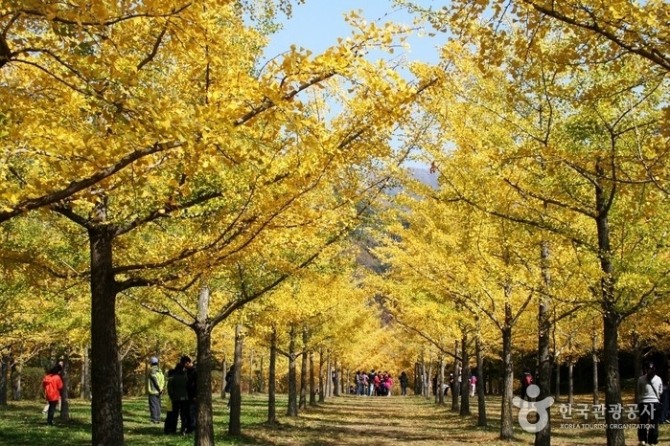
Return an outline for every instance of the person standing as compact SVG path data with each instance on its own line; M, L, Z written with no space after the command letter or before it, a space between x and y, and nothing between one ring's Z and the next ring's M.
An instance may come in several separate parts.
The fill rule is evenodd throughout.
M47 425L53 425L53 421L55 410L61 399L61 390L63 387L63 382L60 375L62 368L61 364L56 364L44 377L42 383L45 396L49 406L47 413Z
M407 374L403 371L400 376L399 378L401 389L401 395L403 396L407 396L408 378Z
M158 364L158 358L153 356L150 360L150 367L147 379L147 389L151 423L157 424L161 422L161 399L165 386L165 377Z
M235 364L233 364L228 371L225 376L225 383L224 392L228 393L229 395L232 391L232 388L234 377L235 368ZM228 398L227 405L228 408L230 408L231 400L231 398Z
M385 376L385 379L383 385L385 389L385 395L389 397L391 396L392 392L393 380L391 375L385 373L384 378Z
M187 375L187 388L189 404L189 415L191 428L185 432L190 434L195 429L197 421L197 380L196 369L190 357L185 355L181 357L181 362Z
M59 373L58 373L61 378L62 381L63 379L64 362L61 360L55 365L59 366ZM42 411L43 415L47 415L48 414L49 406L49 402L47 401ZM56 410L60 412L61 410L61 405L62 401L63 400L59 399L57 405Z
M658 444L659 424L661 413L660 396L662 392L663 388L662 380L657 374L653 363L647 363L643 369L644 374L638 378L637 386L639 421L637 434L640 445L654 445Z
M180 432L181 434L193 432L189 408L188 387L188 377L183 365L180 361L171 372L167 387L169 397L172 403L172 411L175 417L179 415L181 423ZM176 420L174 428L171 426L165 430L169 433L176 432Z
M521 379L521 398L525 400L529 399L527 392L528 387L534 383L533 378L533 376L528 369L524 369Z
M469 380L470 392L469 396L472 397L474 397L476 392L477 380L477 376L474 374L472 374Z
M369 391L368 395L372 396L374 395L375 387L375 382L376 374L374 369L372 369L370 373L368 375Z

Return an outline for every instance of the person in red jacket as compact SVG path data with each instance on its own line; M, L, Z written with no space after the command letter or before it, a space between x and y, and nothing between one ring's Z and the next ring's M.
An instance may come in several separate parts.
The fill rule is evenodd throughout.
M57 364L44 377L42 382L44 393L49 405L47 416L47 425L53 425L54 412L61 398L60 393L63 386L63 382L60 375L62 368L61 364Z

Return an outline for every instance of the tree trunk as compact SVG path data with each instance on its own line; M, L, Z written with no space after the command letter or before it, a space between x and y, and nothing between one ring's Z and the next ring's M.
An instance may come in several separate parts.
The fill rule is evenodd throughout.
M621 397L620 380L618 362L618 327L620 322L617 314L613 310L606 312L604 318L604 335L603 339L604 347L603 351L604 363L606 374L606 380L605 401L606 407L612 407L621 404ZM610 411L606 411L605 416L608 427L606 431L608 446L623 446L625 442L624 432L621 428L617 428L619 423Z
M277 338L276 329L273 325L271 334L270 351L269 376L268 379L268 418L267 422L270 424L277 424L276 413L276 369L277 347Z
M513 382L514 376L512 354L512 327L507 323L502 330L502 337L503 381L501 411L501 417L500 440L513 440L513 413L512 409L513 387ZM511 310L508 303L506 306L506 319L511 319Z
M248 392L251 396L254 392L254 369L253 365L254 359L254 351L255 350L251 349L249 359L249 387Z
M621 404L621 395L618 359L618 329L622 319L616 307L617 300L615 294L615 280L614 267L611 260L612 256L608 215L614 190L612 188L608 194L606 183L610 181L604 167L607 161L599 158L595 164L596 177L595 190L596 215L595 220L598 238L598 256L600 263L601 274L600 285L600 297L604 320L603 351L603 358L606 374L606 381L605 402L607 409ZM624 432L613 411L605 410L606 428L607 446L623 446L625 442Z
M439 360L438 376L436 393L438 405L444 405L445 401L444 400L444 391L442 390L444 387L444 377L445 363L444 358L441 353L438 358Z
M70 366L69 349L65 354L63 360L63 365L62 376L63 386L60 393L61 397L61 401L60 420L66 422L70 420L69 407L69 392L70 380L69 376Z
M207 286L203 286L199 293L197 307L196 321L192 328L195 332L197 345L196 400L196 413L195 446L214 446L214 438L212 398L212 345L211 333L213 328L208 320L210 297L210 291Z
M295 328L291 328L289 335L288 367L288 401L287 416L292 417L298 417L297 393L296 360L295 348L296 350L295 341L296 337Z
M422 358L422 363L421 367L422 371L422 383L423 395L427 398L431 397L430 396L431 391L430 384L431 378L430 374L429 369L427 370L425 362L424 362Z
M10 380L12 384L12 401L20 401L22 398L22 379L23 363L23 359L21 359L22 351L21 349L19 352L19 358L12 361L12 365L10 375Z
M321 346L319 353L319 383L318 381L319 389L319 402L322 403L325 401L325 393L323 376L324 358L323 349Z
M225 384L226 386L225 378L228 368L227 361L224 355L224 358L222 362L221 377L220 397L224 400L226 399L226 395Z
M571 408L574 404L574 361L570 358L568 362L568 403Z
M478 329L475 346L475 350L477 366L477 387L476 385L478 400L478 421L477 425L483 427L487 427L486 403L485 396L484 363L481 346L481 340Z
M592 337L592 346L593 378L593 405L599 405L598 378L598 359L596 347L597 347L597 340L595 332Z
M86 344L83 349L82 356L82 372L81 381L80 398L87 400L91 400L90 371L90 366L89 353L90 345Z
M258 387L259 385L258 390L261 394L265 392L264 373L264 358L262 354L259 359L259 372L258 376L259 378Z
M122 408L122 398L116 320L116 307L117 285L114 279L112 247L113 231L107 226L101 226L94 229L89 229L91 277L91 379L92 401L91 407L92 421L92 444L96 446L122 446L124 442Z
M196 404L197 410L196 415L195 446L214 446L213 410L212 403L212 353L211 349L212 341L211 337L212 329L208 322L203 323L200 321L194 325L197 341L197 354L196 393L197 399Z
M331 361L330 354L329 354L326 359L326 374L327 374L325 382L326 388L326 394L329 398L333 396L332 381L332 366Z
M9 370L10 356L2 354L0 357L0 406L6 406L8 402L8 383L9 379L8 376Z
M338 370L338 364L337 359L336 359L333 364L332 371L333 369L334 374L334 378L332 381L333 391L333 395L335 396L339 396L340 392L339 393L339 388L340 374Z
M415 362L414 367L414 394L417 395L421 394L422 389L421 388L421 382L423 379L420 362Z
M309 404L311 406L316 406L316 396L317 390L315 386L314 362L313 353L311 350L309 353L309 385L310 389Z
M470 411L469 388L469 382L470 374L469 357L467 345L468 340L467 333L464 332L462 336L461 356L462 358L461 379L461 403L459 415L462 416L468 416L472 413Z
M417 373L415 381L415 395L422 395L425 397L427 393L425 383L425 363L424 359L425 353L422 348L420 361L417 365Z
M243 347L242 326L243 325L239 324L236 326L235 337L235 341L234 358L233 363L234 367L233 380L231 388L230 403L230 407L229 428L228 433L231 435L241 435L241 389L240 385L241 377L241 371Z
M303 336L303 351L301 361L300 395L298 407L304 410L307 406L307 368L308 356L307 349L308 335L307 330L303 329L302 338Z
M431 361L428 368L428 375L431 379L430 388L432 390L434 402L435 400L436 404L438 400L437 397L438 393L437 392L437 386L433 384L433 378L432 380L433 374L433 362ZM426 396L428 397L426 398L430 398L430 394Z
M642 375L642 349L640 340L639 335L634 329L631 336L632 337L631 344L634 354L634 375L635 383L637 383L637 379ZM634 399L637 403L638 399L638 386L634 385Z
M459 388L458 381L460 370L457 357L458 358L459 354L458 349L458 340L454 340L454 355L453 378L453 384L451 384L452 400L451 411L459 412Z
M123 362L124 356L119 352L118 362L119 364L118 370L119 372L119 391L121 396L125 395L124 394L123 372Z
M561 395L560 389L561 383L561 374L560 376L561 364L559 360L558 361L558 356L556 356L555 367L555 400L557 401L560 399Z
M549 296L549 291L551 287L551 277L549 268L550 254L549 241L542 240L540 250L540 258L543 292L540 298L538 309L538 350L537 354L538 372L538 385L541 390L537 400L543 400L551 395L551 381L552 365L550 349L550 344L551 340L550 336L552 329L551 308L552 302ZM544 428L536 432L534 446L550 446L551 442L551 411L547 410L548 422Z

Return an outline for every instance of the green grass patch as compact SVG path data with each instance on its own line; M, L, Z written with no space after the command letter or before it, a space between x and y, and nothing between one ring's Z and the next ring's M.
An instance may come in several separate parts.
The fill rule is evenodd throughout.
M500 425L500 397L492 396L487 398L488 427L477 427L477 408L475 400L471 401L472 416L462 417L450 410L450 399L447 406L438 406L433 401L419 396L401 397L368 397L346 396L329 398L326 402L302 411L298 418L285 417L287 402L286 395L277 395L278 425L267 426L267 395L243 395L242 414L242 437L227 436L229 414L225 401L214 399L214 430L216 445L329 446L356 445L394 446L398 444L418 446L480 444L491 446L511 444L498 440ZM46 418L41 412L43 404L37 401L11 403L6 407L0 408L0 445L23 446L91 445L90 403L74 399L71 403L71 421L63 422L56 418L56 426L46 426ZM158 445L173 446L194 444L193 436L163 435L163 425L150 424L147 398L126 398L123 402L125 445ZM574 428L566 427L566 423L579 421L562 419L556 404L552 409L552 446L592 445L606 445L605 429ZM534 436L520 429L515 417L515 438L512 444L533 445ZM670 425L662 425L659 444L666 444L670 438ZM636 444L636 431L628 428L625 432L627 444ZM575 404L590 404L590 395L576 396ZM629 402L633 396L625 394L624 401ZM591 418L586 423L597 421Z
M0 445L24 446L91 445L91 428L90 403L79 400L70 400L70 421L59 420L59 411L55 414L54 426L46 426L46 415L42 414L43 403L36 401L11 402L7 407L0 407ZM126 445L157 445L172 446L193 445L193 436L167 435L163 434L163 424L151 424L149 417L148 403L146 398L127 398L123 400L124 436ZM229 413L225 401L215 400L213 405L214 427L217 445L257 444L255 439L244 436L238 438L227 436ZM242 410L242 427L251 427L264 423L267 418L267 397L263 395L257 396L245 395ZM163 401L163 419L169 405L169 401ZM285 404L285 398L278 396L278 404Z

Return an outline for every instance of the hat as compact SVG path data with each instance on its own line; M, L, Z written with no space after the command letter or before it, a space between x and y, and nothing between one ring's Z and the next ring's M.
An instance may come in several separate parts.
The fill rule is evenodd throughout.
M158 358L154 356L155 357L151 357L150 362L150 364L158 364Z

